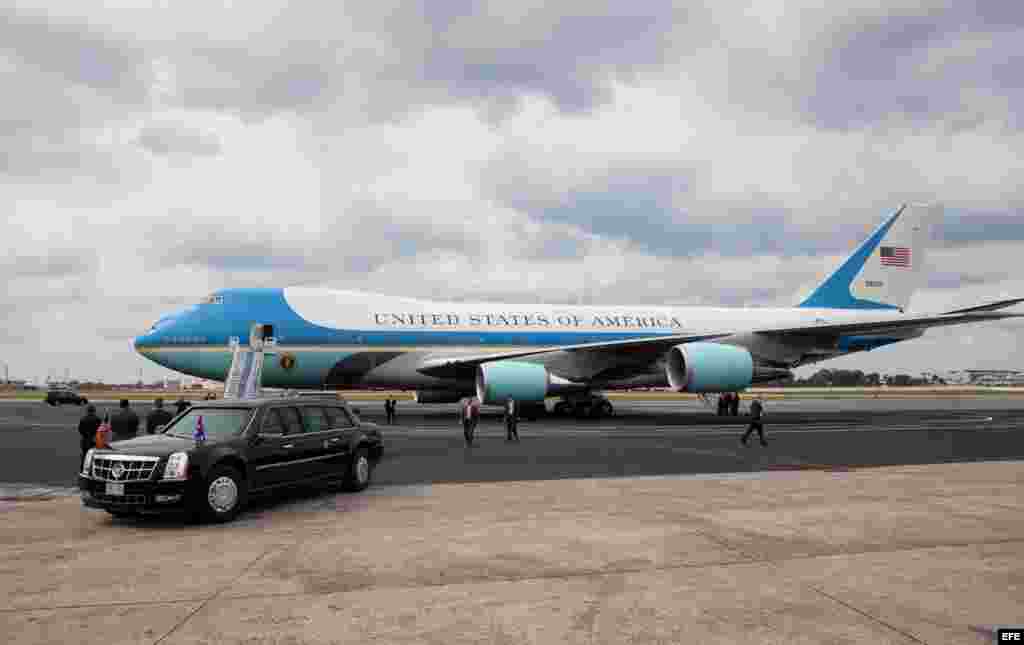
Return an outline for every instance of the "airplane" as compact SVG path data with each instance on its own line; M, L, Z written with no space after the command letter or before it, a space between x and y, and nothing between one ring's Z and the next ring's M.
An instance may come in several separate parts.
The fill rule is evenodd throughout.
M642 387L668 387L675 391L706 394L741 391L754 384L789 378L796 367L917 338L931 327L995 321L1024 315L997 311L1024 302L1024 298L1002 300L949 311L921 313L907 311L910 298L924 275L925 252L939 207L904 205L888 217L815 287L788 308L729 308L648 306L452 303L312 287L221 289L191 306L159 319L147 332L134 339L133 347L142 356L172 370L207 379L226 381L239 339L256 334L267 343L261 374L262 386L303 390L379 388L414 390L419 403L452 403L474 396L484 405L501 405L510 399L523 406L543 406L545 399L557 397L554 413L599 417L613 414L612 404L601 392Z

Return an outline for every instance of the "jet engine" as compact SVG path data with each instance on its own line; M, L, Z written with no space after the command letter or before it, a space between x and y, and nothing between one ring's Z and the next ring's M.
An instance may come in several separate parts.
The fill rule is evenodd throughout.
M545 397L565 394L586 389L585 384L574 383L550 373L543 365L516 361L498 361L479 365L476 380L477 396L482 403L490 405L502 404L510 398L518 402L533 402L544 401Z
M666 372L670 387L679 392L719 392L740 390L750 386L753 380L753 360L751 354L744 348L735 346L712 343L695 342L676 346L670 349L667 357Z
M760 366L755 366L750 352L742 347L713 343L696 342L674 346L667 355L666 373L670 386L677 391L700 393L737 391L748 387L754 382L769 382L793 376L789 369Z
M417 403L423 404L457 403L464 397L458 391L452 390L418 390L414 392L414 399Z

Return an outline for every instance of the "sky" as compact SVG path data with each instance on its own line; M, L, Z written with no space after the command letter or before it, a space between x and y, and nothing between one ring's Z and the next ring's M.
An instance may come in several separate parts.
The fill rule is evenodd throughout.
M119 382L172 374L133 353L129 341L161 316L222 287L320 285L429 298L528 303L786 305L904 201L940 202L946 209L931 252L928 283L912 298L912 310L939 311L1024 294L1020 261L1024 240L1024 4L1008 2L711 2L574 2L426 0L321 3L217 0L195 1L29 3L14 1L0 7L0 192L3 293L0 357L13 378L41 379L50 374ZM1023 324L1003 322L935 330L913 342L832 361L822 366L894 372L973 368L1024 368Z

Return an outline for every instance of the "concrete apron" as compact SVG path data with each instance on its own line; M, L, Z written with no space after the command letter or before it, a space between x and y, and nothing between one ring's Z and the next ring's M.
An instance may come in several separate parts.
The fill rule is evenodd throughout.
M358 495L326 494L257 507L227 526L188 526L166 520L122 521L85 509L67 496L0 502L0 630L6 643L448 643L751 643L988 643L992 626L1024 621L1024 474L1019 463L975 463L861 470L841 473L798 472L751 475L527 482L374 489Z

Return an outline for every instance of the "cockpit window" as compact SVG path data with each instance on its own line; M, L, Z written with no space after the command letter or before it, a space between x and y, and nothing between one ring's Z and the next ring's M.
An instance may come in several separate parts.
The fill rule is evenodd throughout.
M211 294L201 299L200 304L223 304L223 296L215 294Z

